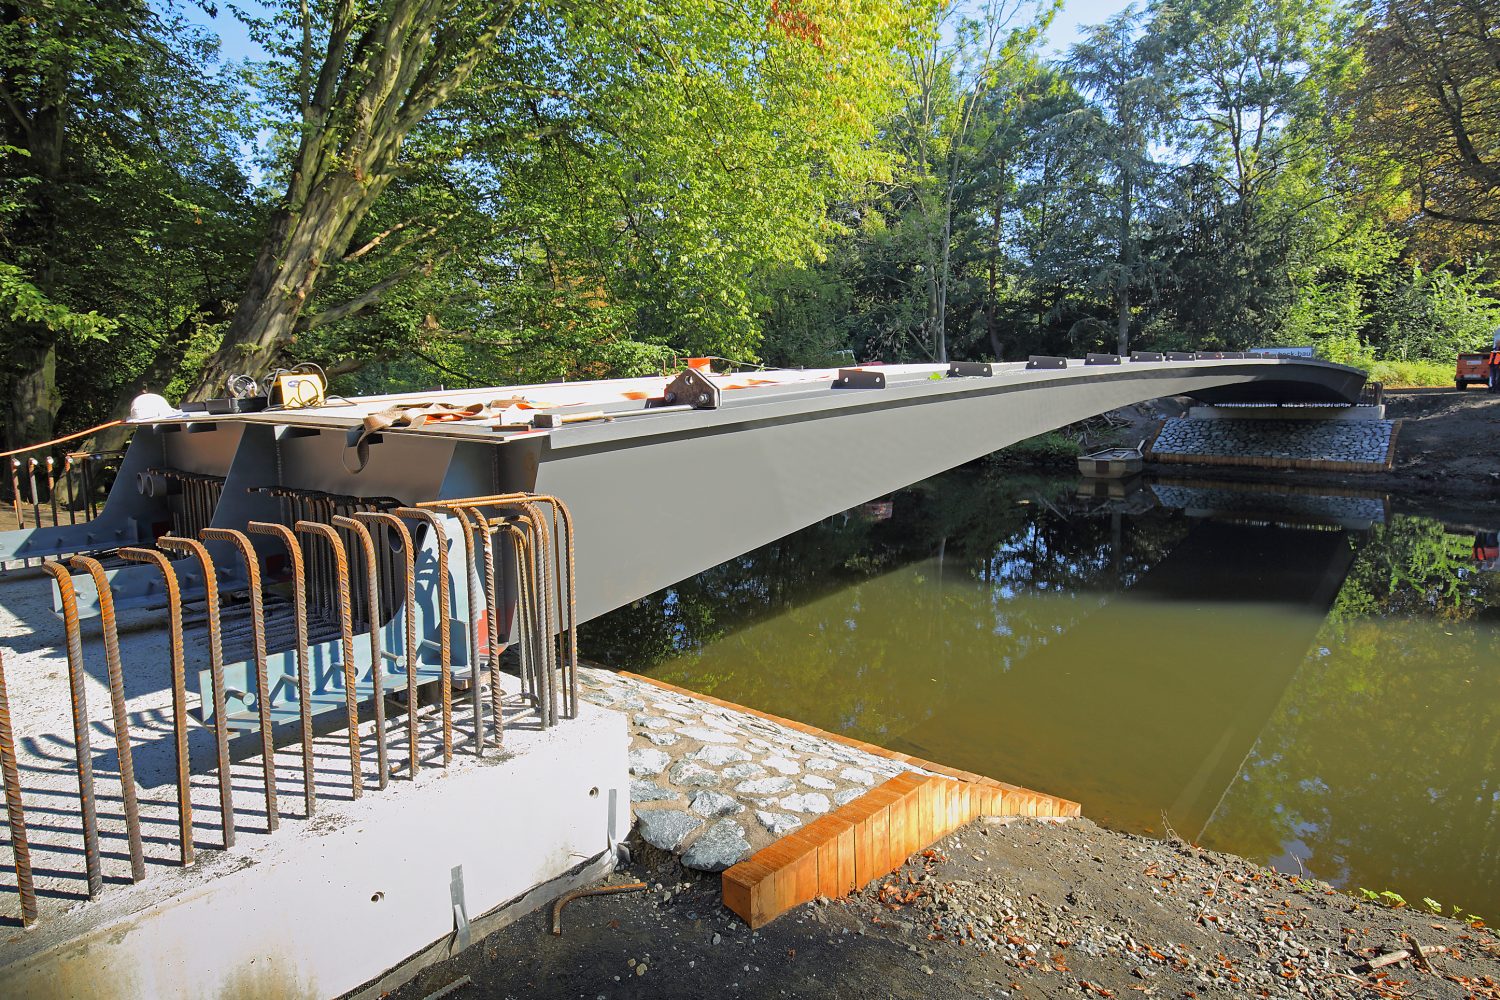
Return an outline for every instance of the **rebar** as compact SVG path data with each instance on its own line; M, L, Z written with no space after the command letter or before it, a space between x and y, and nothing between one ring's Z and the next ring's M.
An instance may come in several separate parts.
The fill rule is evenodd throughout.
M477 756L482 755L484 746L479 666L479 640L480 596L475 590L476 570L476 548L473 535L473 526L464 512L455 509L450 511L462 528L465 553L465 590L467 595L468 611L467 629L468 657L470 672L470 700L474 723L474 751Z
M228 736L218 583L215 567L205 545L194 539L165 536L157 542L161 549L195 556L200 565L204 580L208 647L211 677L214 725L223 846L226 850L235 844L235 836L231 765L228 748Z
M192 811L187 732L185 673L181 600L177 576L169 560L157 549L127 548L118 549L119 556L129 561L153 563L163 575L167 596L171 669L173 684L173 724L176 761L178 820L181 864L188 867L195 860L192 833Z
M377 556L374 541L364 521L370 514L357 514L354 518L337 515L333 517L332 524L350 530L358 541L365 561L367 618L374 706L377 756L378 788L386 789L389 778L389 766L386 741L386 723L383 686L382 648L380 632L381 618L380 586L377 571Z
M404 615L405 667L407 683L407 720L410 778L414 781L420 766L417 716L418 698L416 674L417 660L415 571L414 541L403 520L393 514L382 512L364 512L355 516L363 520L383 524L398 535L401 540L404 557L405 593Z
M133 881L139 882L145 878L146 872L132 751L126 708L117 624L109 581L102 565L97 559L76 555L70 562L73 567L88 572L95 586L98 601L110 694L111 710L119 767Z
M330 525L319 522L299 521L294 527L296 531L321 537L329 544L336 570L338 617L341 635L343 667L352 789L352 795L356 800L362 796L362 771L361 767L353 635L349 601L350 594L347 557L344 545L336 530Z
M282 524L252 521L247 524L247 532L275 537L280 540L288 552L293 582L293 596L297 662L297 678L303 776L305 816L310 817L316 812L316 795L313 756L307 613L304 561L300 543L293 532Z
M438 592L439 614L440 673L443 762L445 767L451 763L453 746L451 654L451 611L450 604L447 536L438 518L432 511L402 506L394 511L397 516L424 521L429 527L433 536L437 559L436 588Z
M45 562L42 567L56 580L63 614L66 637L66 648L78 787L80 800L88 895L93 900L102 889L97 814L94 790L86 697L84 662L75 591L66 568L55 562Z
M16 747L10 714L4 672L3 658L0 658L0 776L3 780L7 817L23 926L30 927L37 918L37 905L16 755Z
M73 491L73 484L72 480L74 465L72 453L64 456L63 481L68 484L69 492L68 513L71 525L77 525L77 512L76 495Z
M261 577L258 557L248 536L238 530L219 528L205 528L201 535L206 540L229 542L236 547L246 566L251 617L252 643L263 767L263 779L268 830L273 833L279 825L270 694L267 676L267 653ZM219 725L227 727L227 719L222 719Z

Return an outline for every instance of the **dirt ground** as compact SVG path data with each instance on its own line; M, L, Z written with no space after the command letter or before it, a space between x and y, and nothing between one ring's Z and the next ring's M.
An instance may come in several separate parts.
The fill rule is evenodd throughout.
M1361 902L1317 882L1283 875L1232 856L1104 830L1085 820L1060 823L1020 820L972 823L909 861L901 871L847 899L806 904L754 933L720 905L718 878L685 871L669 859L641 860L607 880L609 884L644 880L646 891L578 899L563 911L563 936L550 934L550 910L525 917L445 964L430 968L394 995L402 1000L420 1000L466 976L470 980L447 995L459 1000L519 997L652 998L849 996L892 997L1275 997L1500 998L1500 943L1491 932L1431 914ZM1413 940L1425 948L1441 947L1422 969L1409 960L1366 972L1368 961L1410 947Z

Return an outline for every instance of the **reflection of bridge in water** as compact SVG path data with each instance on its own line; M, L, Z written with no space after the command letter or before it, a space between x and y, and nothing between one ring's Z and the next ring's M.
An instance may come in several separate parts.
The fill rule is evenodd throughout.
M898 566L883 575L787 600L774 613L754 599L741 612L757 620L741 628L719 616L730 633L660 665L661 676L689 687L707 683L715 694L953 765L1047 787L1084 802L1093 819L1131 829L1159 829L1163 812L1188 837L1203 830L1308 653L1353 561L1357 545L1340 523L1357 510L1383 517L1383 501L1351 497L1286 496L1250 489L1231 502L1228 487L1215 488L1228 507L1222 520L1210 515L1205 492L1166 495L1194 503L1187 518L1124 519L1118 514L1075 519L1064 529L1086 538L1075 550L1026 552L1026 542L952 536L940 561L929 554L945 540L928 535L896 555ZM677 587L671 601L624 610L587 635L594 649L612 655L652 629L652 614L688 621L703 607L776 586L766 579L740 579L728 565L704 577L706 591ZM846 556L835 536L789 557L816 560L821 547L835 566ZM778 561L768 551L742 570L774 577ZM938 520L929 503L904 495L896 507L920 502L924 512L906 525ZM1072 583L1047 574L1061 562L1082 568ZM1011 538L1034 538L1041 530L1035 522Z

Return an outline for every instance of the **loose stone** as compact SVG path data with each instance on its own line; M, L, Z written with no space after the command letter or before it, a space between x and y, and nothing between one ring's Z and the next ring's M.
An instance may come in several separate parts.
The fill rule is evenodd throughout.
M806 766L809 770L816 771L830 771L834 770L839 766L837 762L831 759L824 757L812 757L806 761Z
M833 790L836 786L835 782L827 778L814 774L802 776L802 783L810 787L822 790Z
M641 714L636 714L633 719L635 725L647 729L669 729L674 725L673 721L668 719L657 716L652 716Z
M673 851L692 833L700 827L700 820L683 812L672 809L639 810L637 817L642 838L651 845L665 851Z
M663 747L676 744L681 738L678 734L672 733L648 732L643 735L654 745Z
M745 838L743 829L732 819L721 819L700 836L682 857L682 864L687 867L705 871L721 871L739 861L750 850L750 844Z
M844 768L839 772L839 776L848 781L857 782L864 785L872 785L874 782L874 775L868 770L861 768L850 766Z

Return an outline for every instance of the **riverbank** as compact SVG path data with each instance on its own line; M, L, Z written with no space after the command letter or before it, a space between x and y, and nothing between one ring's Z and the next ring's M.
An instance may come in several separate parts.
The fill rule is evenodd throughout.
M1306 470L1282 470L1148 463L1146 472L1166 478L1212 479L1218 482L1248 482L1391 493L1392 511L1462 521L1470 518L1475 501L1500 503L1500 397L1477 389L1461 392L1450 387L1386 390L1387 418L1401 421L1393 468L1390 472L1341 473ZM1131 445L1151 435L1160 421L1186 412L1190 399L1160 399L1111 413L1115 425L1107 436L1110 445Z
M901 871L846 899L808 904L753 933L719 903L718 879L685 869L669 855L649 851L605 883L647 882L648 890L577 900L562 913L563 936L549 934L550 912L531 915L416 979L394 995L402 1000L419 1000L466 975L471 982L449 994L459 1000L531 995L594 997L810 996L852 992L881 997L1206 997L1210 996L1500 998L1500 941L1490 932L1424 913L1360 902L1319 882L1287 876L1231 856L1105 830L1088 821L973 823L908 861ZM1428 972L1409 960L1362 972L1367 962L1408 947L1412 940L1431 949Z

